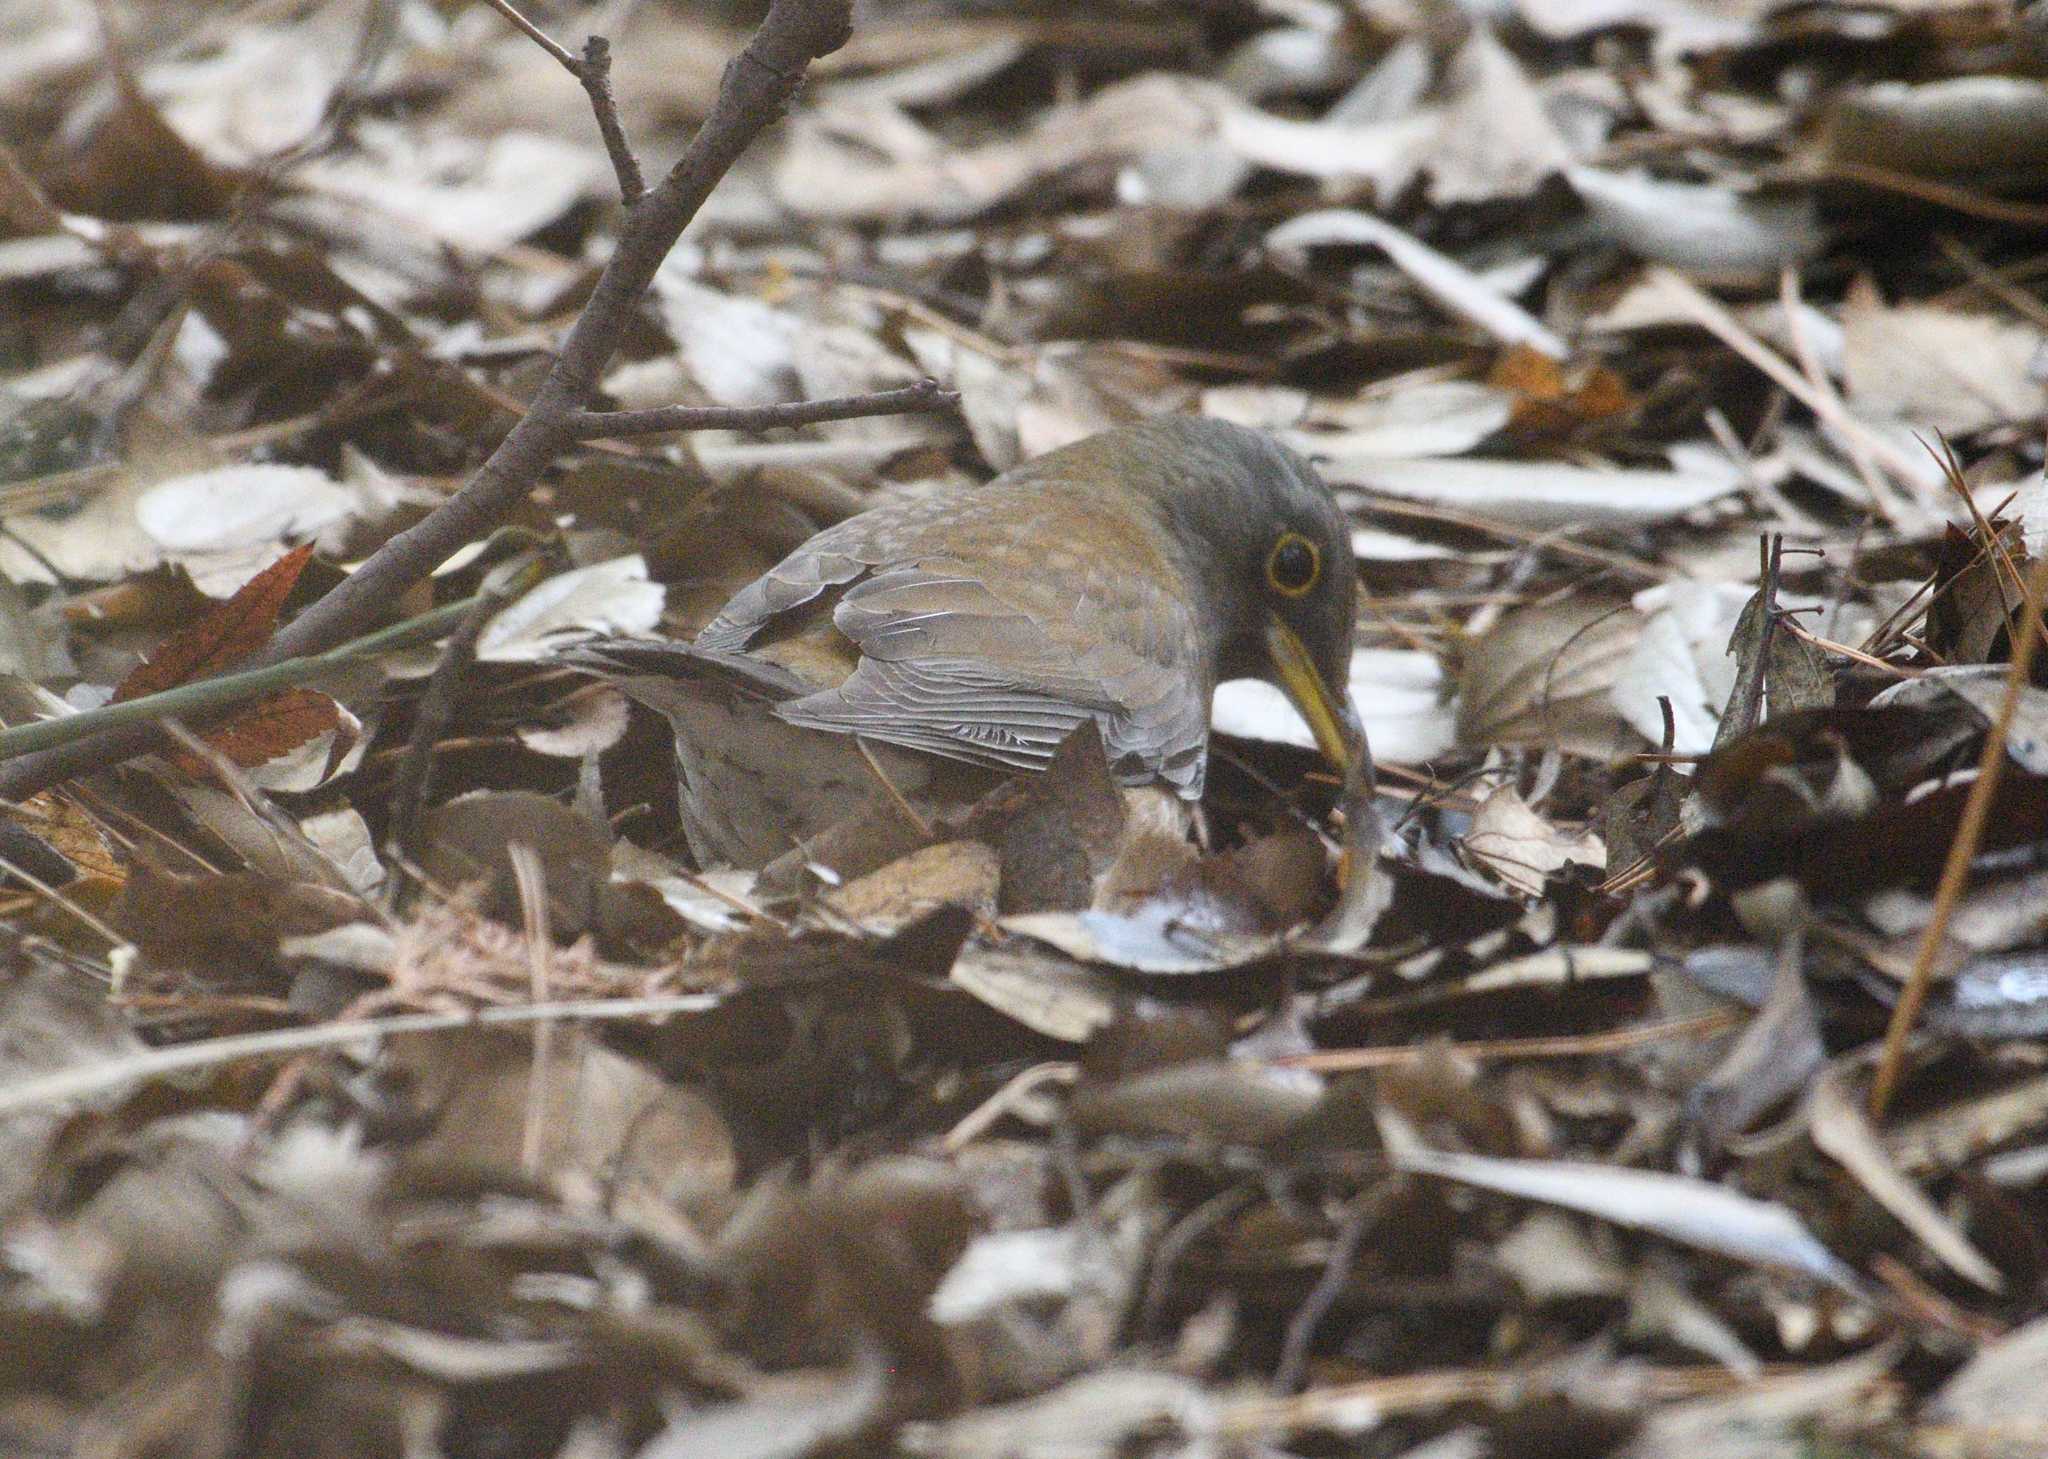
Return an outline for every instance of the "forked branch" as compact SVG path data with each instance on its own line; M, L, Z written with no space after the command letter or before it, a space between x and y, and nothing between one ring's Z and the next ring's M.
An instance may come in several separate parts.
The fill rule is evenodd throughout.
M610 99L605 48L600 41L579 61L503 0L491 2L584 81L629 202L619 242L526 412L461 490L412 527L389 539L369 560L281 631L241 669L254 669L321 652L378 626L401 595L457 550L493 529L521 501L562 450L576 441L602 435L741 424L734 415L590 412L586 407L662 260L738 157L783 111L801 85L810 62L842 46L850 32L851 0L775 0L755 34L725 69L711 109L681 158L662 180L635 196L639 174ZM20 799L63 779L109 766L159 743L154 725L138 725L0 762L0 797ZM944 391L922 385L863 401L803 402L769 424L943 408L950 399ZM824 414L802 415L805 405Z

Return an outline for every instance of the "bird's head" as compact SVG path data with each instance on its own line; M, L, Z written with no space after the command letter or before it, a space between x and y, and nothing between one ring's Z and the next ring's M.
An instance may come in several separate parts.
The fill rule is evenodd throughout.
M1365 738L1348 691L1358 583L1348 524L1327 487L1304 458L1263 432L1214 420L1169 416L1125 433L1151 469L1138 472L1182 542L1190 547L1219 621L1218 678L1258 677L1282 688L1307 722L1324 757L1345 772L1366 758Z

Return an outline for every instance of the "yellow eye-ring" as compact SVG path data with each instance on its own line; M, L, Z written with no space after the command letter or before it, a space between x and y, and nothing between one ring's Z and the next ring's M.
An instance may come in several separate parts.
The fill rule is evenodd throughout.
M1302 596L1314 587L1320 576L1320 553L1315 544L1299 533L1288 531L1281 535L1269 553L1265 566L1267 582L1274 591L1291 598Z

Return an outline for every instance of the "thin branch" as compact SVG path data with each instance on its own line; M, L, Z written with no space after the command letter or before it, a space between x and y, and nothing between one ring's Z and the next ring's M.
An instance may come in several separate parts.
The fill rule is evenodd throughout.
M120 946L127 941L117 931L64 890L37 875L26 867L0 855L0 871L22 882L102 937L112 946Z
M1911 971L1893 1011L1870 1096L1871 1118L1881 1121L1902 1075L1907 1042L1931 986L1933 967L1967 878L1969 867L1983 836L2006 759L2007 739L2042 635L2038 630L2044 593L2048 593L2048 556L2035 560L2025 580L2023 611L2026 625L2014 644L2003 696L1980 755L1979 772L1971 786Z
M519 894L534 1006L550 1003L549 982L554 947L549 922L548 892L539 855L532 845L515 840L505 848ZM554 1052L556 1021L544 1018L534 1023L534 1051L528 1074L521 1149L521 1168L529 1178L538 1178L545 1144L545 1119Z
M948 1155L956 1154L984 1134L1028 1096L1047 1083L1072 1084L1079 1076L1078 1066L1070 1061L1054 1061L1031 1066L1014 1076L955 1125L944 1137L941 1147Z
M579 411L570 418L568 427L574 439L618 438L672 432L707 430L755 431L858 418L940 411L959 405L958 393L942 388L936 380L927 377L908 387L868 394L749 407L712 406L702 407L673 406L631 411Z
M1837 179L1913 197L1973 218L2035 228L2048 227L2048 208L2005 200L1984 193L1857 162L1837 159L1815 170L1812 180Z
M1780 271L1780 307L1798 364L1816 397L1828 400L1831 409L1849 417L1849 408L1822 364L1808 331L1800 274L1794 265L1786 264ZM1863 434L1844 430L1838 436L1869 496L1873 509L1892 523L1896 521L1888 507L1891 495Z
M1946 436L1938 436L1939 450L1924 438L1916 437L1941 470L1945 482L1965 504L1979 533L2003 602L2009 583L2012 589L2024 594L2023 575L2006 540L2006 534L1994 527L1991 517L1986 515L1976 501L1963 472L1963 467ZM2033 628L2044 637L2048 637L2048 626L2037 623ZM1998 573L2002 564L2005 576Z
M507 0L484 0L489 5L573 75L580 77L579 69L580 63L574 55L555 41L537 24L526 16Z
M1915 679L1922 676L1922 672L1900 666L1845 644L1822 637L1807 630L1788 615L1780 620L1779 627L1793 636L1826 652L1837 654L1900 679Z
M533 404L463 488L419 522L385 542L370 559L273 637L248 667L259 668L322 652L379 624L402 594L459 549L486 534L522 502L542 473L573 439L569 424L590 398L663 259L712 191L754 139L784 112L812 61L842 46L850 34L851 0L775 0L749 44L726 66L714 104L684 153L667 175L629 208L619 242L534 397ZM112 765L155 744L154 727L135 726L111 735L7 761L0 769L0 798L23 799L55 782Z
M611 59L608 39L595 34L586 39L582 58L575 56L507 0L484 0L564 68L585 89L603 142L615 171L624 203L630 208L646 191L638 160L623 132L610 82Z
M1449 1043L1431 1042L1318 1050L1310 1053L1282 1056L1270 1061L1277 1066L1332 1073L1404 1066L1448 1055L1463 1058L1493 1060L1582 1057L1622 1051L1669 1040L1706 1038L1730 1029L1748 1015L1738 1010L1719 1010L1709 1013L1578 1035L1543 1036Z
M1296 1392L1304 1382L1315 1331L1348 1285L1364 1233L1385 1204L1384 1193L1392 1187L1382 1187L1377 1191L1357 1198L1333 1240L1321 1275L1300 1307L1290 1316L1273 1381L1273 1389L1281 1395Z
M611 58L608 39L593 34L586 40L583 59L577 75L590 101L600 134L613 165L625 206L632 207L646 192L645 180L637 159L624 133L610 81Z
M249 814L261 822L280 845L293 847L312 868L318 868L326 885L332 890L353 894L355 889L333 855L313 841L296 821L284 813L243 767L216 746L205 741L173 716L159 721L161 730L188 753L204 761L218 780Z

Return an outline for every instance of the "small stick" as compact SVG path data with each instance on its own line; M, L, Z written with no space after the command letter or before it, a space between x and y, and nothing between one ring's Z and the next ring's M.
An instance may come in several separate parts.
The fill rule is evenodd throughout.
M549 978L554 948L548 912L548 893L540 856L533 846L516 840L505 848L520 898L533 1004L540 1007L550 1002ZM538 1179L545 1146L547 1099L554 1054L556 1020L543 1018L534 1024L532 1057L528 1075L521 1149L521 1168L529 1179Z
M573 75L577 73L580 64L576 57L554 40L538 25L527 17L507 0L485 0L486 4L498 12Z
M1979 192L1897 172L1867 164L1843 160L1826 163L1809 180L1833 179L1853 182L1881 190L1902 194L1975 218L2034 228L2048 227L2048 208L2009 201Z
M922 840L929 842L936 838L931 826L917 811L886 771L863 735L855 735L853 739L856 747L869 769L899 813L903 815Z
M1658 266L1649 275L1698 324L1805 406L1837 437L1859 443L1863 450L1909 486L1916 481L1917 465L1903 452L1875 434L1831 394L1817 391L1799 371L1746 328L1721 304L1677 272ZM1926 509L1917 502L1906 502L1890 491L1872 500L1872 508L1890 524L1896 525L1903 516L1925 517Z
M219 780L251 816L262 822L280 843L294 847L323 872L323 879L330 889L354 895L356 890L341 867L325 849L317 846L232 757L191 731L176 718L168 717L160 722L161 730L191 754L204 761Z
M1736 1010L1721 1010L1699 1015L1631 1026L1596 1033L1475 1041L1449 1044L1430 1043L1354 1047L1283 1056L1272 1061L1276 1065L1330 1074L1402 1066L1446 1054L1478 1059L1559 1058L1604 1054L1675 1039L1711 1037L1734 1028L1747 1014Z
M1801 279L1796 267L1786 264L1780 273L1780 306L1799 366L1814 392L1845 417L1849 415L1848 406L1823 367L1805 326ZM1841 440L1868 494L1874 509L1889 521L1894 520L1886 505L1888 492L1865 438L1855 432L1841 432Z
M1385 1204L1384 1193L1393 1187L1384 1186L1355 1200L1335 1238L1318 1281L1287 1324L1280 1358L1272 1381L1275 1391L1284 1395L1297 1391L1304 1381L1316 1329L1345 1290L1365 1231Z
M610 83L610 45L604 36L593 35L586 40L582 68L577 76L591 102L595 118L619 183L623 203L629 208L645 194L645 182L636 157L624 133Z
M755 431L841 420L938 411L958 406L960 396L927 377L908 387L859 395L746 407L718 406L673 406L631 411L578 411L569 418L566 426L573 439L615 438L683 431L716 430Z
M1780 620L1779 626L1794 637L1825 651L1839 655L1902 679L1917 679L1923 671L1905 668L1839 642L1816 635L1799 624L1788 614Z
M587 39L580 60L507 0L484 0L565 69L584 88L620 187L622 200L630 208L647 190L638 161L624 133L609 80L611 59L608 39L594 34Z

